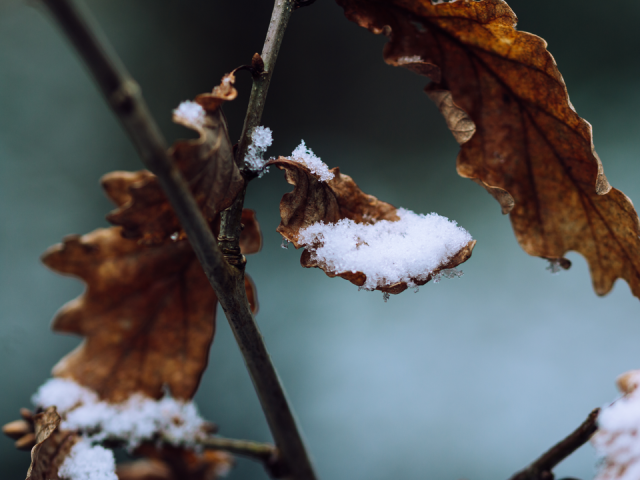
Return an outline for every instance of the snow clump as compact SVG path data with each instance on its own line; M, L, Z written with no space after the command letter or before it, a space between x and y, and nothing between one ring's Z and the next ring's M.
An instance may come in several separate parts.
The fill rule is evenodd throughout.
M640 392L638 388L640 381L640 370L635 370L627 373L618 378L618 385L625 395L610 405L603 407L598 416L598 430L591 440L599 456L603 458L602 464L595 480L637 480L640 476Z
M424 62L423 61L422 58L418 55L414 55L412 56L406 56L400 57L395 61L400 65Z
M334 224L319 222L300 231L299 241L310 249L311 258L334 273L353 272L363 272L367 278L362 288L369 290L399 282L406 282L409 287L414 287L417 281L425 280L435 270L444 264L472 240L472 236L455 222L434 213L424 215L400 208L397 213L401 220L395 222L384 220L371 224L361 224L349 219L343 219Z
M140 394L134 394L123 403L111 403L100 401L96 393L70 380L54 378L43 384L32 398L34 405L44 408L55 405L62 418L60 428L64 430L77 430L86 434L91 442L100 442L110 438L126 441L128 449L134 449L144 441L153 439L159 436L165 441L174 445L193 446L203 434L207 423L199 414L194 402L184 402L167 396L159 400L155 400Z
M118 480L115 471L116 465L114 456L112 451L103 447L98 445L94 446L90 440L86 439L81 439L72 448L69 455L65 459L58 471L58 476L70 480Z
M272 130L267 127L259 126L253 130L251 137L251 144L249 145L247 153L245 157L245 164L253 171L260 172L259 177L262 177L269 170L264 168L266 161L263 156L267 149L267 148L271 146L273 141Z
M203 128L206 120L206 113L200 104L192 101L184 101L177 108L173 110L174 120L178 122L192 126L196 128Z
M303 139L300 145L294 150L288 159L305 165L312 173L319 177L320 181L326 182L334 178L334 174L329 171L328 167L319 157L315 155L311 149L306 146L306 145Z

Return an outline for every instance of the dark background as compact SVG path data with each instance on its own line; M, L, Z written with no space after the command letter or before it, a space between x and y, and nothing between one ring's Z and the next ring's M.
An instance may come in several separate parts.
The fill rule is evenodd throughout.
M380 293L360 292L348 282L298 267L299 252L280 249L278 202L289 187L278 170L251 184L246 207L256 209L266 239L262 254L249 258L248 270L258 285L261 306L258 320L300 421L322 479L492 479L507 478L577 426L592 409L615 398L615 376L639 366L640 305L621 280L605 299L593 294L585 260L572 253L573 269L551 276L543 260L527 256L516 243L507 217L501 216L498 204L481 188L455 174L457 146L439 114L422 91L425 79L382 62L384 40L349 22L333 0L320 0L296 13L286 34L262 122L274 130L275 142L268 155L289 155L302 139L327 163L354 177L363 190L393 204L424 213L434 211L456 220L479 241L471 259L462 266L465 276L394 296L385 304ZM17 0L0 1L0 424L18 418L18 408L30 405L29 397L48 377L52 366L78 343L80 339L51 333L47 326L56 309L83 291L79 282L54 275L39 263L38 256L68 233L83 233L106 225L104 214L112 208L99 189L98 178L111 170L143 168L133 148L65 40L41 11ZM171 123L171 112L181 101L210 90L227 71L247 62L262 46L273 4L268 1L91 0L86 3L131 71L170 142L190 132ZM576 110L594 126L595 143L610 182L637 202L640 197L640 149L638 28L640 2L628 0L607 3L597 0L512 0L511 5L520 18L519 28L546 38L564 76ZM225 318L219 314L217 335L197 400L204 416L218 423L224 436L269 441L269 432ZM0 479L25 478L29 454L15 451L9 438L0 438ZM557 469L558 476L592 477L596 462L592 447L586 446ZM250 87L249 75L239 75L239 98L226 107L232 139L238 139ZM260 466L240 460L232 479L266 478Z

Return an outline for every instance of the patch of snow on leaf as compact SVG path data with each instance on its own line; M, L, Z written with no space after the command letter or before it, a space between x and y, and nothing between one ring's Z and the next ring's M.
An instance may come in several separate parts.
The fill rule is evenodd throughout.
M409 64L423 62L422 58L417 55L413 55L415 56L406 56L400 57L395 61L400 65Z
M183 124L190 125L196 128L203 128L206 118L206 113L200 104L192 101L183 101L173 112L174 120Z
M334 224L316 223L300 231L299 241L310 249L312 259L335 273L350 272L363 272L367 278L363 288L372 290L379 286L385 286L400 282L406 282L411 286L417 280L424 280L435 270L446 262L472 241L472 236L455 222L434 213L423 215L402 208L397 211L400 220L396 222L383 220L373 224L359 224L346 218Z
M320 158L315 155L311 149L306 146L306 145L303 139L300 145L294 150L288 159L295 161L304 165L323 182L326 182L334 178L334 174L329 171L328 167Z
M599 456L604 458L595 480L637 480L640 476L640 393L637 387L640 382L640 371L636 370L625 374L618 379L618 385L627 394L610 405L603 407L598 416L598 430L591 440Z
M81 439L72 448L69 455L65 459L58 471L58 476L65 479L72 480L118 480L115 471L116 466L113 452L101 446L94 446L89 439Z
M100 401L94 392L69 380L53 378L47 381L33 397L34 404L45 408L54 404L62 417L61 428L65 430L76 430L86 434L90 440L99 442L108 439L124 440L131 450L144 441L160 437L165 441L174 445L194 445L199 437L203 436L207 422L199 415L197 408L193 402L185 402L166 396L158 401L136 393L122 403L111 403ZM65 390L73 401L64 401Z
M273 141L272 130L267 127L259 126L253 130L251 137L251 143L248 148L245 158L245 164L253 171L260 172L259 177L262 177L269 169L264 169L264 165L266 162L263 157L264 153L266 152L267 148L271 146Z

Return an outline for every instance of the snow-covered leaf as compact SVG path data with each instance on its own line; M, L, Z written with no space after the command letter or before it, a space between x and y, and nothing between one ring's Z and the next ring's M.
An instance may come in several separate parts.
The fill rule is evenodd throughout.
M192 192L206 219L212 222L220 211L229 207L244 185L244 181L234 161L233 148L221 106L226 101L233 100L238 93L232 85L236 78L231 74L224 77L220 85L215 88L212 93L197 96L194 102L183 102L174 112L174 121L198 132L200 138L179 141L168 151L189 184ZM109 214L107 218L113 225L123 226L123 235L127 238L141 239L146 243L159 243L182 229L155 176L147 171L135 172L113 172L103 177L102 184L119 208Z
M423 285L443 271L454 268L468 259L476 243L465 230L437 214L421 215L395 207L361 191L352 179L335 168L330 170L316 166L317 173L313 173L305 163L281 157L267 163L285 171L286 180L295 187L294 191L284 195L280 203L281 222L277 231L297 248L306 247L300 259L303 267L319 267L330 277L340 276L365 289L397 294L409 288Z

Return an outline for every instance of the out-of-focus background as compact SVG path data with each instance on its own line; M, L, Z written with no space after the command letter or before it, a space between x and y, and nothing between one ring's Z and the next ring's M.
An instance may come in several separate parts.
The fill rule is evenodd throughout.
M471 259L463 265L464 277L424 286L417 294L408 291L384 303L380 293L359 292L351 283L299 267L299 252L280 248L278 201L290 189L277 169L251 185L246 207L255 208L264 232L264 250L249 259L248 270L257 284L261 306L258 321L300 421L321 478L337 480L497 479L507 478L576 427L592 409L616 398L615 376L640 365L640 303L621 280L607 298L594 295L584 259L571 253L572 269L552 276L543 260L527 256L516 243L508 218L501 215L499 205L481 188L455 174L458 147L437 111L422 91L426 80L382 61L384 40L351 23L332 0L321 0L294 13L274 74L263 123L274 130L275 142L268 155L288 155L303 139L327 163L354 177L363 190L393 204L424 213L434 211L456 220L479 241ZM49 322L57 308L83 291L80 282L55 275L39 264L38 255L68 233L82 233L107 225L103 217L111 208L98 187L99 176L116 169L142 169L136 153L68 44L44 14L25 1L0 0L0 386L0 424L18 418L18 408L30 405L30 396L49 376L51 367L79 342L79 338L50 333ZM171 123L171 110L184 100L211 89L226 72L247 62L262 46L272 6L270 1L91 0L86 3L140 85L152 111L170 141L191 133ZM520 18L519 28L545 37L559 65L578 113L593 124L595 143L610 183L640 203L640 94L638 89L640 2L619 0L614 9L598 0L514 0L509 3ZM218 423L224 436L269 441L269 432L224 315L220 315L210 363L196 399L204 416ZM30 457L0 438L0 477L8 480L24 478ZM585 446L556 470L557 475L591 478L596 464L592 447ZM250 87L248 75L239 75L239 98L226 107L232 138L238 139ZM259 465L240 459L230 479L266 479Z

